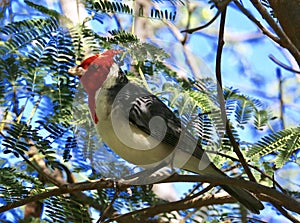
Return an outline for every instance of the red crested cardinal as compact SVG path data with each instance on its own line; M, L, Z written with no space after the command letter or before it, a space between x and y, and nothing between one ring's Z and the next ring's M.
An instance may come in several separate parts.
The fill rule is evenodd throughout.
M88 104L92 118L95 124L97 131L107 145L118 155L129 162L139 166L145 166L160 162L171 154L180 143L182 148L190 143L194 145L195 149L189 154L188 158L184 158L184 164L180 166L180 157L174 164L174 166L202 175L206 175L218 177L228 177L210 161L207 155L198 143L196 139L192 140L193 136L189 135L183 144L181 138L184 129L180 120L160 99L141 87L133 83L129 82L125 74L121 69L114 61L114 56L121 52L117 50L108 50L106 52L92 56L84 60L81 64L70 69L69 73L73 75L79 76L81 82L88 95ZM247 191L239 187L228 185L220 185L222 188L253 213L257 213L265 207L257 198ZM176 155L180 156L178 151Z

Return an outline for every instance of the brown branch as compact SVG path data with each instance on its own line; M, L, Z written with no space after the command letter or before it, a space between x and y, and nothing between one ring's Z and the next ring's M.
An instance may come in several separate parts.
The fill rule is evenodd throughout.
M207 27L213 23L218 17L221 13L219 10L214 17L208 22L205 24L195 28L190 29L186 29L181 31L182 33L185 32L189 34L193 34L191 33L198 31Z
M41 177L45 179L46 181L51 183L58 187L66 183L63 179L58 179L54 177L51 173L51 172L47 167L43 159L41 158L36 158L38 154L38 150L35 145L35 144L32 140L27 138L26 140L28 144L30 147L30 149L28 153L29 157L33 157L33 159L35 162L35 164L28 159L24 154L20 154L24 161L39 174L39 177Z
M227 195L223 196L215 195L208 195L208 196L189 199L185 199L178 201L168 203L164 204L160 204L134 211L121 215L119 215L104 222L107 223L114 221L117 221L122 219L124 221L132 222L133 217L131 216L138 216L138 222L146 222L149 217L153 217L161 213L164 213L174 211L185 210L191 208L199 208L211 205L230 203L235 203L236 201L231 197Z
M266 28L250 13L238 0L234 0L235 5L241 10L244 15L248 17L251 21L257 25L257 26L262 32L264 34L274 41L275 42L279 44L281 44L280 39L274 35Z
M205 182L210 183L214 185L231 185L243 188L247 190L251 191L256 194L260 194L259 197L266 201L271 201L289 210L300 214L300 203L291 197L284 194L280 192L273 188L258 184L258 183L241 179L230 178L228 177L224 178L207 176L193 175L178 175L176 174L158 183L191 182ZM49 191L32 196L16 202L10 203L4 206L0 207L0 213L9 210L26 204L30 202L36 201L47 198L53 196L57 196L68 193L72 193L80 191L89 190L109 188L113 188L117 182L118 189L123 190L129 187L130 185L122 183L122 181L116 182L110 179L101 179L93 182L85 182L69 184L60 187Z
M189 29L191 21L192 14L195 8L196 7L191 8L193 7L190 7L190 5L188 1L187 2L187 11L188 9L187 22L185 30L186 28L186 30ZM182 45L185 45L187 41L188 37L188 33L185 33L185 34L182 41L181 42Z
M283 82L280 68L276 69L277 78L278 80L279 94L278 96L280 104L280 112L281 128L284 129L285 129L284 112L284 108L283 93L283 88L282 86Z
M225 105L225 101L223 96L222 79L221 64L222 58L222 54L224 43L224 34L226 15L227 8L226 8L222 11L219 30L218 42L216 58L216 77L218 85L217 86L217 90L218 98L220 106L221 114L223 120L226 126L226 132L228 136L234 151L237 155L244 169L250 180L255 182L256 181L239 147L239 145L236 141L234 137L228 121L226 115Z
M273 13L279 23L281 27L285 33L296 47L299 51L300 49L300 40L299 36L300 28L300 19L299 15L300 7L299 0L268 0L268 6L272 8Z
M272 198L272 202L274 202L279 205L284 206L285 208L300 214L300 202L289 196L280 192L273 188L262 185L255 182L249 181L242 179L228 178L230 177L220 179L220 178L208 176L190 175L176 175L176 174L164 180L160 183L173 182L204 182L211 183L215 185L220 185L220 182L225 185L231 185L240 187L245 189L251 191L256 194L265 194ZM257 195L262 198L266 201L270 201L270 199L267 199L265 196Z
M132 221L133 217L131 216L139 216L139 222L144 220L144 221L148 218L162 213L179 210L184 210L190 208L199 208L210 205L216 204L233 203L230 197L226 196L219 197L215 195L210 195L205 197L199 198L201 197L193 197L192 199L186 198L182 200L165 204L160 205L156 205L148 208L145 208L128 213L124 215L120 215L105 222L107 223L116 220ZM276 203L278 206L282 205L277 203L281 201L282 197L279 198L274 195L272 195L278 199L274 199L271 196L271 201ZM190 182L191 178L196 176L185 176L186 182ZM247 181L247 183L250 183L254 190L256 183ZM288 204L289 200L289 197L284 197L284 201ZM274 193L279 193L275 189L269 188ZM181 177L178 175L173 176L168 179L174 178ZM264 196L265 200L270 201L269 197ZM300 207L300 203L297 203L297 206ZM295 199L294 202L298 202ZM190 178L189 180L186 178ZM265 186L261 186L265 188ZM174 181L169 181L172 182Z
M272 28L279 37L280 39L281 46L288 49L290 52L295 58L298 63L299 67L300 65L300 53L298 49L296 47L291 41L285 33L278 24L277 24L269 13L259 0L249 0L251 1L253 5L261 15L267 22Z
M300 70L296 70L283 63L277 59L276 58L276 57L271 54L270 53L269 57L272 61L278 65L286 70L299 74L300 74Z
M115 194L112 200L109 204L104 210L102 214L96 223L100 223L104 221L105 218L110 217L110 215L108 216L106 215L110 214L111 211L113 207L114 202L115 202L118 197L120 191L118 190L116 190Z
M7 205L0 207L0 213L4 212L11 209L22 206L28 203L40 200L46 199L52 196L59 196L63 194L71 193L80 191L96 189L110 188L114 187L114 183L111 179L106 180L102 180L101 178L101 180L94 182L87 182L79 183L67 184L55 189L50 190L46 192L45 192L22 199L22 200L7 204Z
M67 176L67 181L64 180L60 174L57 174L57 171L51 171L47 166L44 160L38 156L36 156L38 152L38 151L34 143L31 139L26 139L28 143L30 146L29 156L33 157L35 164L34 164L28 159L23 155L21 154L22 157L28 165L38 172L40 178L42 178L58 187L64 187L64 186L69 184L70 183L74 183L74 178L71 172L67 167L60 163L57 163L57 167L58 167L62 168L65 172ZM101 205L100 205L92 199L91 200L88 196L81 192L73 192L75 193L71 193L75 198L85 204L87 204L91 206L97 210L101 210L102 209Z
M280 211L280 213L288 219L292 221L294 223L300 223L300 220L293 216L289 213L284 208L277 204L273 204L278 211Z
M289 213L288 212L288 211L283 208L282 205L278 204L278 200L274 197L263 194L259 196L264 200L268 200L281 214L293 222L298 223L300 222L299 219L297 219Z

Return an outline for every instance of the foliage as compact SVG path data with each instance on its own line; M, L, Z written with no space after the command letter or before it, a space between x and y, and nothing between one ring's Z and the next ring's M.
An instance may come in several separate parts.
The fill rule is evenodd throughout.
M150 15L145 14L144 10L145 10L141 4L139 8L136 13L131 5L131 2L125 3L116 1L98 0L89 0L87 1L86 2L86 7L97 13L100 11L100 12L111 13L124 13L141 17L149 16L151 18L160 19L164 19L172 21L174 21L176 17L176 12L168 11L168 9L163 10L155 8L151 8Z
M281 168L285 163L291 159L293 154L299 149L300 145L300 139L299 141L300 133L300 127L295 127L297 128L291 128L280 131L273 134L271 134L263 138L255 144L253 146L248 152L248 157L256 156L260 157L269 154L275 154L277 155L274 162L277 168Z
M226 123L222 117L218 92L218 85L213 78L198 78L194 76L180 76L176 69L166 62L171 55L164 49L148 41L142 41L134 34L128 30L111 28L104 34L96 30L89 22L98 21L97 14L131 16L131 18L143 17L149 20L154 19L170 22L176 21L178 5L186 7L182 1L170 1L170 7L166 9L157 7L160 1L147 12L142 6L137 9L125 1L89 0L84 3L91 15L80 24L72 24L72 21L61 13L30 1L26 0L26 4L38 12L40 16L32 17L19 21L13 21L0 27L0 118L0 137L1 141L0 154L0 176L1 206L10 205L36 195L51 191L54 187L63 188L65 184L74 183L74 177L81 181L86 180L90 181L104 177L119 178L136 170L132 166L118 157L98 138L92 122L89 118L89 113L86 103L86 95L79 86L78 80L68 74L68 70L88 55L101 52L106 49L117 48L124 52L117 58L119 65L127 72L130 79L150 90L169 106L186 126L191 126L190 132L199 138L199 143L211 153L214 161L218 167L226 168L229 175L246 175L244 169L240 168L240 158L233 151L232 139L226 128ZM236 89L224 87L223 92L225 111L234 140L238 143L242 152L260 172L255 172L256 179L267 185L273 185L274 169L279 169L287 162L297 162L297 155L300 145L300 127L286 128L280 131L270 133L272 122L276 121L273 114L265 107L264 103ZM92 222L92 212L108 218L120 215L166 203L168 202L158 197L151 191L151 185L130 187L120 191L117 185L112 188L67 194L58 196L50 196L43 200L45 218L41 221L31 218L15 217L21 222ZM226 219L235 216L244 217L241 209L228 205L232 212L222 212L217 204L203 208L160 213L147 221L159 219L165 222L180 217L191 222L198 222L202 220L217 221L222 217ZM265 135L258 142L246 142L239 131L253 128L256 134ZM195 196L203 190L203 184L196 184L190 196ZM5 6L4 2L0 12L0 20L4 17ZM131 220L138 220L138 214L133 214ZM270 160L263 160L270 155L275 157ZM212 144L218 151L210 151Z
M91 222L87 207L80 203L70 197L51 197L51 198L45 201L45 204L46 214L51 220L51 222Z

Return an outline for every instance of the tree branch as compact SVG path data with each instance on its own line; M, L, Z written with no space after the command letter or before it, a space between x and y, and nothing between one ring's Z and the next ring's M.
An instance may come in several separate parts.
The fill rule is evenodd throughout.
M270 53L269 57L272 61L281 67L288 71L294 72L295 73L300 74L300 70L296 70L291 67L290 67L287 65L283 63L277 59L276 58L276 57L271 54Z
M185 199L178 201L172 202L165 204L160 204L146 208L145 208L127 213L122 215L119 215L104 222L107 223L114 221L123 220L127 220L128 222L132 222L129 220L132 220L133 216L138 216L139 220L138 222L146 222L146 221L149 217L153 217L161 213L165 213L173 211L185 210L191 208L199 208L211 205L230 203L234 203L236 202L233 198L228 195L223 196L217 195L207 195L209 196L202 197L198 197L190 199Z
M0 207L0 213L4 212L11 209L22 206L28 203L40 200L46 199L52 196L59 196L63 194L71 193L80 191L97 189L110 188L114 187L115 184L113 180L108 179L104 180L102 179L100 180L95 182L91 182L75 183L62 185L61 187L57 188L35 195L23 199L12 203L8 203L7 205Z
M296 47L291 41L285 33L274 20L265 8L260 1L256 0L249 0L251 1L253 5L262 16L272 28L280 38L280 45L288 49L290 52L295 58L298 63L298 66L300 66L300 53L298 49Z
M207 176L191 175L176 175L176 174L164 180L160 183L171 182L207 182L216 185L220 185L220 183L226 185L231 185L240 187L245 189L251 191L256 194L263 194L267 195L271 198L273 202L286 208L290 210L300 214L300 202L289 196L276 190L276 189L259 184L255 182L249 181L242 179L238 179L226 177L221 179L219 178ZM270 199L265 196L257 195L265 201L270 201Z
M247 190L251 191L256 194L263 194L258 196L263 200L268 201L284 207L289 210L300 214L300 203L291 197L280 192L273 188L258 184L258 183L241 179L230 178L228 177L224 178L207 176L193 175L182 175L174 174L174 175L158 183L191 182L205 182L210 183L214 185L231 185L243 188ZM59 196L63 194L72 193L80 191L89 190L109 188L114 188L116 183L119 189L124 190L132 185L125 184L120 181L114 181L110 179L101 179L93 182L84 182L68 184L64 185L59 188L53 189L43 193L28 197L16 202L10 203L4 206L0 207L0 213L9 210L26 204L30 202L36 201L48 198L52 196ZM218 202L224 203L229 202L232 203L233 201L226 196L226 202L224 200L220 201L215 201Z
M104 219L110 217L111 210L113 209L113 205L116 200L118 197L120 191L118 189L117 191L116 189L115 194L112 200L111 201L104 210L102 214L99 218L97 222L95 223L100 223L104 221Z
M216 58L216 68L217 89L218 99L219 101L221 113L222 118L226 126L226 132L228 136L234 151L237 155L244 169L250 180L255 182L256 181L239 147L239 145L236 141L234 137L228 121L226 115L225 105L225 101L223 95L222 81L221 64L222 58L222 54L224 43L224 34L226 15L227 8L223 8L225 9L222 11L219 30L218 44Z
M281 43L279 38L274 35L267 29L251 14L238 0L234 0L235 5L241 10L244 15L248 17L251 21L257 25L257 26L262 32L264 34L274 41L280 45Z
M280 104L280 114L281 128L284 129L285 129L284 111L284 109L285 105L284 107L283 92L283 82L280 68L277 68L276 71L278 82L279 93L278 97Z
M195 28L190 29L186 29L181 31L182 33L185 32L189 34L193 34L191 33L198 31L207 27L213 23L218 17L221 13L219 10L214 17L208 22L205 24Z
M273 204L278 211L280 211L280 213L288 219L292 221L294 223L300 223L299 219L297 219L289 213L284 208L277 204L274 204L273 202Z

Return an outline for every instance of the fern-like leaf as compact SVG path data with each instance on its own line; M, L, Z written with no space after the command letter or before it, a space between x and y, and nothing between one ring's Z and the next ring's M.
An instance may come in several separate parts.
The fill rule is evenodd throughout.
M122 13L133 14L133 9L127 4L121 2L115 1L99 0L97 0L93 2L93 8L97 11L101 11L109 13Z
M52 197L46 200L45 201L45 212L48 217L49 218L54 222L72 222L74 223L79 222L83 222L87 223L92 222L90 217L89 214L87 207L82 204L78 202L73 198L64 196L65 197Z
M255 128L259 130L263 130L264 127L267 126L267 125L270 120L274 119L274 118L270 112L266 110L260 110L256 109L255 111L254 118L255 118L254 122Z
M92 11L96 12L113 13L120 13L132 15L132 16L147 17L158 19L164 19L168 20L173 21L176 19L176 10L165 9L161 9L159 8L159 4L156 4L155 7L151 8L149 15L144 13L146 10L141 5L137 12L134 11L133 6L123 2L115 0L88 0L90 1L86 1L86 7ZM160 4L164 5L167 1L161 1ZM176 1L171 1L172 4Z
M279 154L277 158L276 164L280 167L287 161L292 153L300 147L300 139L299 141L300 133L300 127L295 127L297 128L291 128L280 131L276 133L271 134L263 138L258 142L252 146L252 148L248 151L247 156L251 157L254 156L264 156L271 153L275 152Z
M41 5L40 5L28 0L23 1L29 6L39 11L45 15L47 15L56 19L57 20L62 19L65 21L63 22L67 22L71 23L71 21L66 17L55 10L52 10Z
M5 54L3 53L9 54L24 47L33 42L33 40L38 40L42 38L47 38L51 37L51 33L56 31L59 27L57 21L52 18L44 19L40 18L38 19L26 20L14 23L7 25L0 29L0 32L6 35L11 37L5 44L4 49L0 50L0 54ZM5 47L7 50L6 52L4 51Z
M250 123L254 120L254 125L256 129L262 129L272 118L271 113L264 109L263 104L258 100L245 95L241 94L238 90L230 88L225 90L224 95L226 102L226 110L228 117L234 117L233 121L237 123L237 127L244 128L245 125Z
M28 196L30 194L30 190L35 186L36 187L42 188L42 186L38 180L37 178L32 177L20 172L17 172L16 169L12 168L4 167L5 168L0 168L0 187L1 199L5 199L5 203L12 203L21 199Z
M237 101L235 116L235 120L237 121L238 125L239 126L243 128L243 125L247 123L251 118L251 115L253 111L253 109L248 102L249 101L243 100L245 101Z

